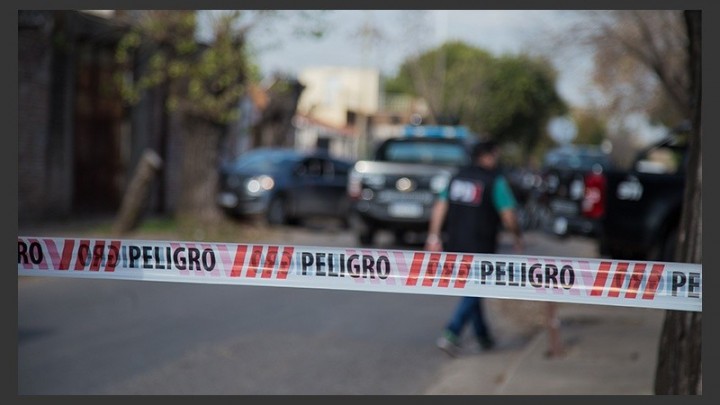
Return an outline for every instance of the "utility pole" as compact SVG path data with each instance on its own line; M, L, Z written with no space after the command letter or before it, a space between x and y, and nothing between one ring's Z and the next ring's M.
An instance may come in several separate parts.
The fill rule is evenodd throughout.
M357 34L361 42L361 80L364 81L365 74L373 66L369 62L370 54L375 47L384 37L381 31L373 22L373 11L364 10L365 18ZM370 123L370 112L361 107L363 106L363 90L368 86L363 86L361 81L361 87L358 89L357 98L357 118L360 137L359 154L362 159L371 156L373 139L372 133L373 129Z
M436 72L439 82L438 89L438 112L442 113L445 109L444 103L445 99L444 88L446 76L446 60L447 58L444 46L447 36L447 30L448 10L436 10L436 34L439 47L439 56L436 62Z

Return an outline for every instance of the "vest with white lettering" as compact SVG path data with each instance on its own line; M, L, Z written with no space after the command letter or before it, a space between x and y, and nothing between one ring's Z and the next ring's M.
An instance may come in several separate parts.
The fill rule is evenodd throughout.
M445 247L446 251L474 253L496 253L497 241L501 221L493 202L493 190L498 173L497 171L490 171L478 166L464 167L453 177L449 185L448 194L448 210L446 218L448 241Z

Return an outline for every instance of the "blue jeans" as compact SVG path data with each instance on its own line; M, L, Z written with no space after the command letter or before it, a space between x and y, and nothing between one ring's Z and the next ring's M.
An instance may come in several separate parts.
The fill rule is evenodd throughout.
M447 327L448 331L452 332L455 336L459 338L465 326L468 322L472 322L473 327L478 341L486 340L490 338L488 329L484 317L481 297L463 297L459 303Z

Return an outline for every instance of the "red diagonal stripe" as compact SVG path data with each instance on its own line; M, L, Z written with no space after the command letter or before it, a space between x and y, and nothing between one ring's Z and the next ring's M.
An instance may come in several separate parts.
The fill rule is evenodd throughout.
M654 264L647 282L642 298L652 300L650 299L654 299L664 268L664 264Z
M257 270L261 263L260 263L262 256L263 246L254 246L250 257L250 261L246 275L246 277L250 277L254 278L257 274Z
M608 295L610 297L618 297L621 289L624 282L626 273L629 263L625 262L620 262L617 266Z
M641 284L646 267L646 263L635 263L633 273L630 278L627 292L624 298L636 298L639 288Z
M238 245L237 247L234 261L230 275L230 277L240 277L242 273L243 263L244 265L247 249L247 245Z
M466 282L470 273L470 269L472 264L472 260L473 256L471 255L464 255L461 260L458 270L458 274L453 288L464 288Z
M448 287L450 279L451 279L457 255L453 254L448 254L443 265L441 274L440 279L438 285L440 287Z
M285 247L281 256L280 266L276 277L279 279L286 279L288 274L288 270L290 266L294 249L293 247Z
M68 266L67 265L62 269L62 260L58 251L56 245L53 240L49 239L42 239L46 247L49 254L51 264L53 269L60 270L67 270ZM72 247L72 241L68 239L69 240L65 240L63 253L63 257L68 253L68 260L72 253L67 252L68 242L71 242L69 247Z
M434 282L435 275L437 271L439 259L441 255L438 253L433 253L430 257L422 284L424 286L432 286Z
M417 282L424 258L424 253L416 252L413 257L410 272L406 281L406 285L411 286L415 286Z
M261 278L271 278L273 270L277 260L277 254L279 247L277 246L270 246L268 251L261 275Z
M59 266L59 270L65 270L69 269L70 264L72 257L72 253L74 246L75 240L66 239L64 243L63 251Z
M590 295L595 296L602 295L606 282L612 262L604 261L600 263L600 264Z

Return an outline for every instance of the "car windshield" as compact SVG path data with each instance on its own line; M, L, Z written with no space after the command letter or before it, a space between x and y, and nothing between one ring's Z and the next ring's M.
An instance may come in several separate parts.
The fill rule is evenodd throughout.
M599 165L604 168L608 167L610 162L607 156L602 151L580 150L564 150L549 153L545 160L545 167L564 168L587 170L591 170L595 165Z
M255 150L247 153L239 157L233 164L234 169L243 171L247 171L251 170L256 171L272 171L277 170L278 167L284 166L288 163L298 161L298 154L289 150Z
M378 158L384 161L408 163L422 163L452 165L463 165L468 163L468 154L464 146L458 143L422 142L390 142L385 147Z

